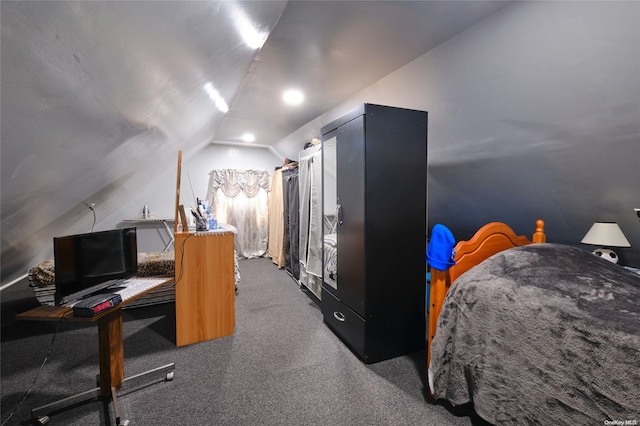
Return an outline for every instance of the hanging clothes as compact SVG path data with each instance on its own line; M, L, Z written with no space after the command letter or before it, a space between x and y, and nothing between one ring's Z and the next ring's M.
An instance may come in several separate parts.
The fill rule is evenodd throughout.
M323 248L322 209L322 159L321 144L309 146L299 154L299 211L300 215L299 224L299 251L300 273L300 283L305 285L319 300L321 296L322 276L322 252Z
M268 197L271 177L268 171L244 170L225 169L223 170L212 170L210 174L207 201L211 205L216 218L220 222L235 226L238 231L235 238L235 248L238 255L244 258L254 258L263 256L267 251L268 229Z
M283 184L282 169L278 168L273 175L269 197L268 206L268 245L267 254L277 266L279 268L283 268L285 259L284 254L284 215Z
M284 240L284 252L285 260L284 269L288 272L298 281L300 269L299 264L299 208L298 169L297 165L282 172L283 180L284 224L285 233Z

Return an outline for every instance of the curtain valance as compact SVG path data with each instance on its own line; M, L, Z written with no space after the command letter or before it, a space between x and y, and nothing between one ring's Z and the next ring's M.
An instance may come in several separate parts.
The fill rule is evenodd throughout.
M268 192L270 189L270 175L267 171L247 170L224 169L222 170L212 170L209 174L209 191L211 195L211 199L214 199L216 192L220 189L225 196L229 198L234 198L242 192L249 198L255 197L261 188Z

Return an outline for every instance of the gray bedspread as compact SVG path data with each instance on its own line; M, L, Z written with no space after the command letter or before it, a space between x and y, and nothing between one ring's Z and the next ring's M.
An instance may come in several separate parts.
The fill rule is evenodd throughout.
M532 244L498 253L459 277L448 292L439 320L431 351L430 384L435 398L442 398L456 405L473 402L476 412L484 419L494 424L590 425L623 424L640 425L640 276L593 255L584 249L556 244Z

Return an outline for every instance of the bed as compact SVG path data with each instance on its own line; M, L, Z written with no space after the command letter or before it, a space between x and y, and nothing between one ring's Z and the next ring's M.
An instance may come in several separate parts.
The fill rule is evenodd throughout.
M507 225L500 223L485 224L470 240L456 244L455 265L447 271L431 270L431 285L428 344L428 376L431 395L457 405L472 403L477 414L491 424L638 424L640 418L640 276L622 267L595 256L581 248L545 242L544 223L538 220L532 240L515 234Z

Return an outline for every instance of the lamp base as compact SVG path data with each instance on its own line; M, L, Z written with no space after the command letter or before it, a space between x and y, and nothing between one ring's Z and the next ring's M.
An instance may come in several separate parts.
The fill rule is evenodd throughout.
M592 252L593 254L603 258L615 264L617 264L619 259L617 255L613 250L605 248L599 248L597 249L596 249Z

